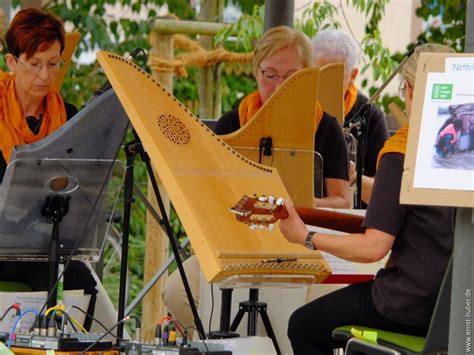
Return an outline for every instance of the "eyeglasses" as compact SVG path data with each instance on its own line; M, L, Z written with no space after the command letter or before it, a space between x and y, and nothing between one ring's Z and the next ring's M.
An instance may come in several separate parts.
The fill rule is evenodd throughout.
M407 83L405 79L400 82L399 90L399 94L402 99L405 99L406 95L406 85Z
M32 62L28 61L22 61L17 57L15 57L18 63L24 65L26 69L30 74L34 75L38 75L41 71L43 69L44 63L40 61L36 62L36 61ZM64 64L64 60L62 59L58 59L56 60L48 61L46 64L48 71L49 74L56 73Z
M294 70L290 71L283 75L279 75L277 71L274 69L266 69L264 70L260 68L260 70L264 78L265 79L271 82L275 82L279 79L277 78L283 78L283 80L285 80L298 71L296 70Z

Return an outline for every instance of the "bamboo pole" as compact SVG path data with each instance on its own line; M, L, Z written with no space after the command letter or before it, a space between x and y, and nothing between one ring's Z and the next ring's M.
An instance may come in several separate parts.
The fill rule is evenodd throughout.
M144 282L147 283L168 257L169 253L169 242L167 236L149 213L147 213L146 232L146 242L144 276ZM142 311L143 337L146 341L154 338L155 327L160 318L167 315L167 310L162 300L161 295L167 276L165 273L153 287L144 299ZM160 34L155 32L150 35L151 52L163 58L172 59L173 55L173 38L171 34ZM153 77L168 90L172 93L173 85L173 72L165 73L153 73ZM158 181L161 196L169 214L170 200L160 181ZM154 208L158 210L158 205L156 201L151 183L148 180L148 198L151 202Z
M174 51L173 38L173 34L180 33L190 35L202 35L213 36L220 30L228 26L220 23L189 21L179 21L171 19L160 18L155 20L150 37L151 53L165 59L172 59ZM163 233L159 226L153 221L152 217L147 215L146 242L144 281L148 282L155 272L167 258L169 253L169 244L167 236ZM143 338L151 341L154 337L154 329L156 324L160 317L166 315L167 311L162 300L161 295L166 279L164 275L155 285L144 299L142 317L143 329ZM172 93L173 85L173 72L154 72L153 77L157 80L168 90ZM213 112L220 112L221 108L220 89L218 94L219 99L213 97ZM153 191L150 183L148 183L148 197L156 209L156 202L152 192ZM169 207L169 198L160 185L160 191L162 195L165 205ZM218 108L214 103L218 101ZM218 0L220 4L224 1ZM216 117L213 113L212 117Z
M212 36L222 29L226 28L230 25L219 23L214 22L198 21L187 21L181 20L179 21L161 18L156 18L151 27L153 32L164 34L174 34L179 33L189 35L199 35Z
M221 67L219 64L215 66L199 69L200 78L198 92L200 105L199 112L199 116L202 118L218 118L221 114L221 90L220 85L221 71ZM218 21L222 18L223 10L223 0L204 0L201 7L201 11L198 17L198 21L210 21L214 20ZM210 50L214 49L213 42L213 36L201 35L198 42L207 50Z

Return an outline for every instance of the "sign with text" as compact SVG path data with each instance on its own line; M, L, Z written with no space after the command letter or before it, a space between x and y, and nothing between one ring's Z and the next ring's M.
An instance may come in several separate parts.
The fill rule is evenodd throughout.
M404 171L402 182L401 203L468 207L474 207L474 54L432 53L421 53L419 59L416 77Z

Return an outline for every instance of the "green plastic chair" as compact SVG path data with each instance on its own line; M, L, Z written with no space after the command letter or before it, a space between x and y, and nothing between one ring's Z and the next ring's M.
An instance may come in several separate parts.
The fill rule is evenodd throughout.
M436 352L447 353L448 348L449 326L449 312L451 296L452 272L452 256L448 264L440 289L429 328L428 333L426 337L420 337L404 334L392 332L366 327L362 325L347 325L339 327L333 330L332 337L338 340L348 341L346 346L345 355L386 355L393 354L410 355ZM359 332L369 332L362 334L376 335L376 341L370 336L355 337L352 332L352 328Z

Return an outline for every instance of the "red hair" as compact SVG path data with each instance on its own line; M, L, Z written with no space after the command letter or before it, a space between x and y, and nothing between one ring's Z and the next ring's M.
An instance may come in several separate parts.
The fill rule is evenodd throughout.
M11 23L6 34L5 38L9 53L18 58L24 52L27 58L31 57L38 51L44 51L51 47L55 41L59 41L61 47L60 51L63 52L65 43L65 33L63 25L59 19L52 15L33 8L29 8L20 11L16 14Z

